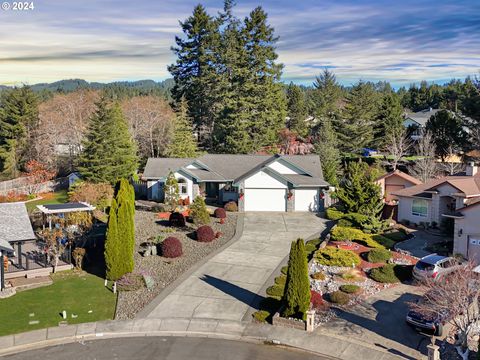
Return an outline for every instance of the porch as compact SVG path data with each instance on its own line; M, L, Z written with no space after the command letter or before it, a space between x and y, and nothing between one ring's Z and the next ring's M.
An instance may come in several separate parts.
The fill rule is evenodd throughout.
M238 188L232 186L232 182L200 182L198 185L200 194L205 194L205 200L207 204L224 206L223 205L230 201L238 202Z

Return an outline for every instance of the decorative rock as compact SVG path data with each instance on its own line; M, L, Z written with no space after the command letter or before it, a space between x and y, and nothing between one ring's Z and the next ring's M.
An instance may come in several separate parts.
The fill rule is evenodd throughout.
M152 289L155 285L155 280L149 275L143 275L143 278L147 289Z

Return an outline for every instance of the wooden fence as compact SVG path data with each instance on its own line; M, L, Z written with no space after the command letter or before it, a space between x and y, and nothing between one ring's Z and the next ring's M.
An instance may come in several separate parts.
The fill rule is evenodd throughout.
M42 183L32 185L32 180L28 177L22 177L14 179L0 182L0 195L6 195L10 192L14 192L18 194L22 194L41 193L55 191L68 188L68 177L59 178L49 181Z
M131 183L134 188L135 194L135 198L138 199L147 199L148 190L147 185L147 181L141 180L133 180L132 178Z

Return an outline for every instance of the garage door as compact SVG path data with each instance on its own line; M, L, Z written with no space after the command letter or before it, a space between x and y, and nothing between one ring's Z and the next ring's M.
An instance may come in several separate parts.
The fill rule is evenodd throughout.
M303 211L318 212L318 189L295 189L294 203L294 207L295 211Z
M286 189L260 189L248 188L244 190L245 211L286 211Z

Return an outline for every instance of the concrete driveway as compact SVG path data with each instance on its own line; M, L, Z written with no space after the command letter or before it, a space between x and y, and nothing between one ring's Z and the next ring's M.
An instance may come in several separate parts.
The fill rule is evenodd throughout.
M160 295L158 303L153 302L154 308L146 317L151 318L197 318L241 321L251 305L258 302L258 293L271 274L288 254L291 242L300 237L305 239L321 232L325 227L325 220L311 213L245 213L243 233L237 241L227 248L210 259L176 288L166 297Z

